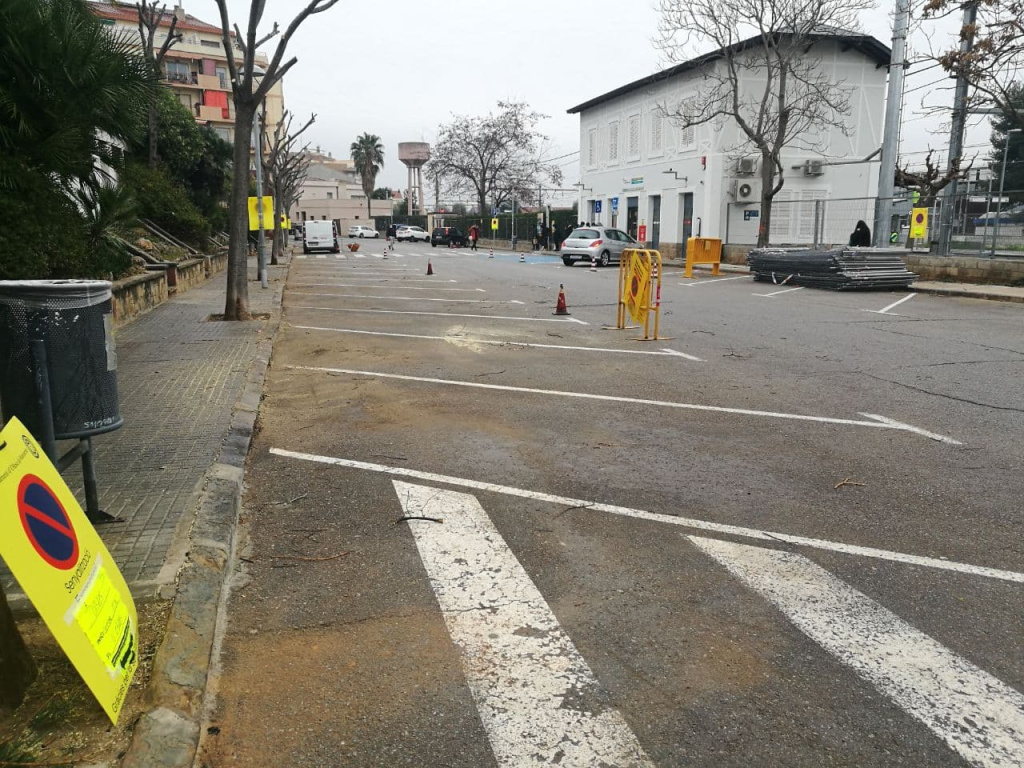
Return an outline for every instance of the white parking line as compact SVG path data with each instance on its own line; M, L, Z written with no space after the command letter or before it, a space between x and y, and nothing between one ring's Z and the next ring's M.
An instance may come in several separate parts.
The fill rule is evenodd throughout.
M922 723L973 766L1017 766L1024 752L1024 696L899 618L890 611L799 554L692 536L687 538L752 589L777 607L796 627Z
M569 706L584 691L600 697L600 683L474 495L393 481L404 515L436 518L444 523L412 519L408 523L452 640L461 654L463 671L499 766L549 765L654 767L621 714L614 708Z
M345 283L294 283L293 287L336 287L340 288L383 289L389 289L400 286L375 285L365 285ZM408 286L401 288L405 290L419 291L458 292L482 292L487 293L486 289L478 288L429 288Z
M773 544L780 542L852 556L869 558L1021 584L1024 584L1024 572L1009 571L959 562L949 559L916 555L833 541L792 535L784 533L652 512L594 501L562 496L481 481L399 467L274 448L269 451L272 455L299 460L374 472L386 475L467 488L548 503L577 510L582 513L599 512L664 524L746 538Z
M474 388L626 403L738 415L770 418L904 431L924 436L930 439L954 445L960 445L959 441L880 416L861 413L871 421L735 408L617 396L491 384L359 370L310 366L289 366L294 369L336 373Z
M790 288L766 294L761 294L755 293L751 295L762 297L773 297L779 295L801 290L805 287L799 285L798 287Z
M664 356L681 357L692 361L703 362L700 358L670 349L665 349L660 351L637 349L598 348L578 346L543 344L490 339L482 339L458 336L435 336L336 328L296 325L292 327L299 329L401 338L447 341L456 341L469 344L480 344L526 348L533 348L612 353L635 354L655 356Z
M890 310L914 297L916 293L912 293L878 311L872 310L862 310L865 311L880 314L888 314Z
M322 254L318 254L314 257L317 259L326 259L327 257L326 255Z
M411 296L388 296L357 294L344 294L291 291L291 295L348 298L355 298L379 301L424 301L450 303L474 303L523 305L524 302L517 300L477 299L437 298Z
M738 279L750 279L750 274L740 275L741 276L709 279L696 279L692 282L680 282L679 285L692 286L702 285Z
M590 325L586 322L572 317L556 318L542 318L520 317L499 316L468 314L414 311L366 309L303 306L294 306L290 309L301 309L361 313L370 313L412 315L447 317L462 317L495 320L502 320L526 322L570 322L583 325Z
M454 279L445 279L409 278L401 276L392 277L374 276L366 276L365 273L358 275L348 275L344 276L344 280L357 281L365 281L369 283L417 283L450 284L459 282ZM354 287L374 287L358 285Z

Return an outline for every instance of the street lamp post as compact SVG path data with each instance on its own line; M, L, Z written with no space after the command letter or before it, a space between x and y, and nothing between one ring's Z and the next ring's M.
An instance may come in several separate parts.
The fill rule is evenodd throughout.
M1008 129L1005 137L999 188L999 193L997 204L996 218L993 237L993 242L990 256L994 259L999 234L1001 214L1001 208L1004 189L1006 167L1007 163L1008 151L1012 134L1022 132L1018 127L1013 129Z

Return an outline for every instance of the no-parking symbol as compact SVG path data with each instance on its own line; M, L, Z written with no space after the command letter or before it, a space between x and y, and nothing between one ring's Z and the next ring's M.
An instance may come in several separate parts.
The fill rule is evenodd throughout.
M56 495L43 480L33 474L26 474L20 482L17 499L19 514L24 531L32 546L44 561L55 568L62 570L71 570L77 564L79 553L78 539L71 521L64 507Z

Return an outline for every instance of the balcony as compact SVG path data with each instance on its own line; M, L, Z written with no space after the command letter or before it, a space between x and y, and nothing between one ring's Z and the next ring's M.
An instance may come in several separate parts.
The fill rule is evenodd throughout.
M225 91L229 90L226 79L222 82L218 76L212 75L198 74L198 86L205 90Z
M196 114L198 119L219 122L225 122L234 123L233 116L225 117L223 108L216 106L196 105Z
M173 86L195 87L199 88L199 77L202 77L196 73L187 73L189 74L171 72L165 75L165 81Z

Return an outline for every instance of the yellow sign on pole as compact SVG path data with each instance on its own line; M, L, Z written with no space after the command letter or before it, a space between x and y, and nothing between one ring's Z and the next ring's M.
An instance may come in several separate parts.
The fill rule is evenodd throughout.
M259 230L259 224L258 205L259 197L254 196L248 198L248 208L249 230L254 231ZM263 222L265 230L272 230L274 227L273 198L269 196L263 196Z
M114 561L56 468L17 418L12 418L0 433L0 554L63 650L115 725L138 663L138 623L136 609L127 586Z
M910 236L913 239L926 239L928 230L928 220L929 208L913 208L911 213Z
M498 230L499 220L496 218L492 218L491 221L491 229L492 231L496 231Z
M639 251L633 251L628 268L624 291L624 298L630 317L634 323L646 323L650 294L651 268L649 258L645 258Z

